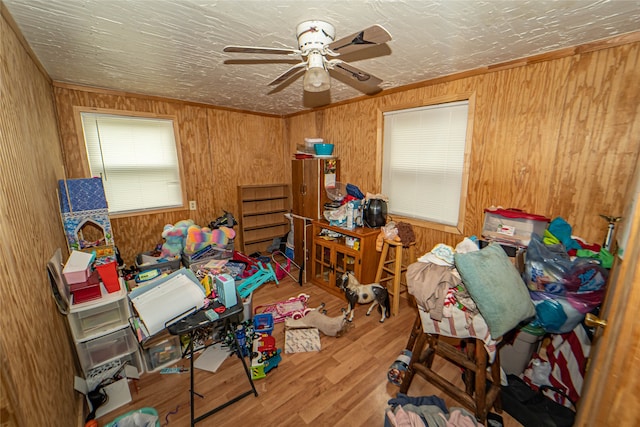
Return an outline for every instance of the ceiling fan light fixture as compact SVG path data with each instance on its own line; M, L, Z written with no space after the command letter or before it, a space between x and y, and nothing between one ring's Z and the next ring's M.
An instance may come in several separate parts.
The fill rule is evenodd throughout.
M303 87L306 92L322 92L330 89L331 79L328 71L325 66L324 58L320 52L311 52L308 56L307 69L303 81Z
M323 69L313 68L315 69L309 69L305 74L303 82L303 86L305 91L310 92L322 92L330 89L330 76L327 70Z

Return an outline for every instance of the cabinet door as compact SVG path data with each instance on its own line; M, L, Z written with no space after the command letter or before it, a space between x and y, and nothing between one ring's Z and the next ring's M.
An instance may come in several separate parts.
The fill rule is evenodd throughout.
M336 279L339 280L345 272L351 272L359 281L361 278L361 260L359 252L349 248L341 244L337 244L335 247L335 254L334 271Z
M334 272L335 254L332 243L324 241L320 239L316 239L313 243L312 260L312 266L311 270L313 275L312 280L320 284L329 289L333 286L335 286L335 276Z
M302 160L292 160L292 176L293 212L298 215L313 219L318 219L318 206L317 206L319 183L319 172L318 161L314 159L304 159Z
M346 272L352 272L358 280L361 276L361 258L359 252L348 247L339 241L326 241L321 239L317 239L313 242L312 276L312 280L323 287L327 290L334 293L339 293L336 283L342 276Z
M336 159L297 159L292 161L292 177L293 213L307 218L316 219L321 219L324 208L324 204L330 202L325 190L325 186L339 180L339 161Z

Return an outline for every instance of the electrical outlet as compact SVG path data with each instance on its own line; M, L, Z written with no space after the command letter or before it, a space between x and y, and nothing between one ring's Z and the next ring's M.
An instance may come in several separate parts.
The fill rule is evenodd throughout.
M197 206L196 201L189 201L189 210L193 211L197 209Z

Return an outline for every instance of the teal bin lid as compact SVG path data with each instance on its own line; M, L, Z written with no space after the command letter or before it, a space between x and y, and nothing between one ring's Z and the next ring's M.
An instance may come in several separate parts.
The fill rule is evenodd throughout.
M520 330L535 336L542 336L546 333L543 327L533 325L533 324L529 323L521 328Z

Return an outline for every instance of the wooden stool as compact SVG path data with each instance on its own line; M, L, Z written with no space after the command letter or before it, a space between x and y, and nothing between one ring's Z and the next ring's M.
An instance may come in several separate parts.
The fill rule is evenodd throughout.
M388 292L392 297L391 315L397 315L399 311L399 299L401 291L401 285L406 286L406 275L407 265L415 261L415 242L411 242L405 246L400 242L385 239L383 245L379 263L376 275L375 282L382 284L387 281L392 281L391 287L386 285ZM408 249L407 259L403 264L403 248ZM402 274L406 274L403 281ZM387 274L383 278L383 273Z
M461 343L466 343L465 347L462 351L450 344L439 340L439 335L426 333L423 330L420 314L418 313L406 348L412 350L412 357L399 392L406 394L416 373L451 396L472 411L480 423L484 423L490 408L494 407L498 413L502 412L501 403L499 396L500 388L500 371L499 352L496 351L495 360L489 365L491 369L490 385L487 389L487 354L482 340L474 338L460 338ZM464 376L465 390L461 389L431 369L435 354L464 369Z

